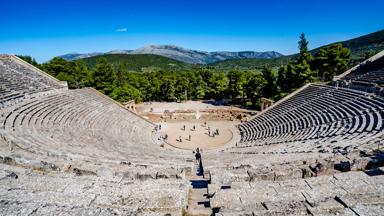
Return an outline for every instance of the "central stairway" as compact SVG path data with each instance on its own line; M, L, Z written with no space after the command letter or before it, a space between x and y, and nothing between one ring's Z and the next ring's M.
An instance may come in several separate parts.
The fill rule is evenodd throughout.
M195 164L191 172L187 174L187 179L191 182L191 186L189 190L188 199L188 204L187 208L188 212L188 215L195 216L207 216L212 214L212 208L211 210L210 200L208 192L208 185L210 182L210 176L209 172L205 171L203 175L197 175L198 163L195 163Z

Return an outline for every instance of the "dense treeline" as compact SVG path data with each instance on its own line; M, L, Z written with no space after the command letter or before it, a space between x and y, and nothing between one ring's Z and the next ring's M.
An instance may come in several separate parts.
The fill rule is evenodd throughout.
M189 99L224 99L232 102L237 101L243 102L247 105L256 107L261 97L271 98L277 100L308 82L319 81L330 81L334 75L340 74L347 69L350 60L351 52L340 44L336 44L322 48L313 56L308 50L308 42L303 33L300 37L299 46L300 53L286 64L280 66L277 70L273 70L270 66L266 65L261 69L247 70L234 69L227 72L221 71L210 65L195 66L193 71L177 71L157 70L149 72L127 70L127 62L123 62L116 66L109 63L106 58L99 58L94 66L89 69L82 60L69 62L59 58L55 58L48 62L38 66L45 71L61 80L68 81L69 88L93 87L116 100L123 102L133 99L137 102L146 101L177 101ZM23 56L28 62L34 59Z
M348 40L339 42L343 47L350 49L351 53L351 59L348 66L352 67L358 64L368 58L383 50L384 48L384 29L376 32L372 33ZM281 65L286 65L290 59L295 58L299 55L297 53L292 55L282 56L277 58L269 59L242 59L226 60L217 62L210 64L221 70L230 70L234 68L243 70L252 69L261 69L264 64L269 64L273 68L279 67ZM324 47L320 47L309 51L313 56L322 48L332 45L333 44L329 44Z

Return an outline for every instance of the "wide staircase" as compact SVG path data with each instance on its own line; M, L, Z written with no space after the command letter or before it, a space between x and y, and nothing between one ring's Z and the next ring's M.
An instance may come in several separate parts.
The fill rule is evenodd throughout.
M208 190L208 186L211 182L210 181L210 176L209 171L204 170L203 166L200 167L199 163L196 161L191 171L186 173L186 177L190 183L190 187L188 195L188 200L187 211L189 215L194 216L208 216L212 214L212 211L210 201L210 195Z

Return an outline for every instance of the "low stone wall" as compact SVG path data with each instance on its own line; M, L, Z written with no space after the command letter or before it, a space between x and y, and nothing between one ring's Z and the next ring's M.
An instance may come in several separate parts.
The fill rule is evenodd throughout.
M234 110L212 109L208 110L200 111L197 112L192 110L177 110L173 112L155 113L148 112L146 113L140 113L141 116L155 122L171 120L178 120L182 121L189 120L194 120L198 119L203 120L217 120L240 121L245 121L251 118L251 112L247 112L239 110Z

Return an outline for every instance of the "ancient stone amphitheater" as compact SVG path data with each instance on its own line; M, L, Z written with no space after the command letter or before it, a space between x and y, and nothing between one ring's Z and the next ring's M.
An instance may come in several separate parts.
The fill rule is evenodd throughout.
M162 143L154 124L133 113L91 88L69 90L65 82L59 81L12 55L0 55L0 215L231 215L384 215L384 178L383 159L384 113L384 51L360 65L335 78L332 85L308 84L243 124L238 125L238 141L203 153L204 177L195 176L193 155L190 151L173 148Z

